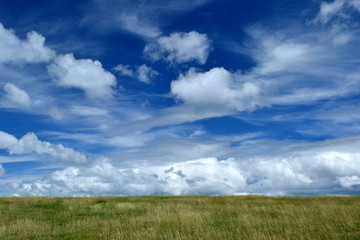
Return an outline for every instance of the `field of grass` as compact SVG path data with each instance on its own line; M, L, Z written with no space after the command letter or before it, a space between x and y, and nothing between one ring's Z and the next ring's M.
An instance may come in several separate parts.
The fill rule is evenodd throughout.
M122 239L126 240L137 239L141 240L154 239L251 239L297 239L322 239L326 240L335 239L339 240L352 239L360 240L360 197L286 197L274 198L257 196L201 197L112 197L66 198L35 197L19 198L0 198L0 240L12 239L16 240L27 239Z

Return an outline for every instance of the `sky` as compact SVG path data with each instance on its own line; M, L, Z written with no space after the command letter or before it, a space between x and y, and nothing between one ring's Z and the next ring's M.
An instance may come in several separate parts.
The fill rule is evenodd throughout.
M0 5L0 196L20 195L67 196L114 195L125 196L164 195L236 195L259 194L271 196L292 195L360 195L360 0L271 0L78 0L1 0Z

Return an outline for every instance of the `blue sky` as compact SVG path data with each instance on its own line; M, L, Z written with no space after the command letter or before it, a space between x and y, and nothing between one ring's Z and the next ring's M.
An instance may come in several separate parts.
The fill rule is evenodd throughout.
M0 2L0 195L47 195L62 196L85 195L219 195L245 194L284 195L360 195L360 49L360 0L309 1L277 0L186 0L182 1L168 0L149 1L139 0L36 1L4 0Z

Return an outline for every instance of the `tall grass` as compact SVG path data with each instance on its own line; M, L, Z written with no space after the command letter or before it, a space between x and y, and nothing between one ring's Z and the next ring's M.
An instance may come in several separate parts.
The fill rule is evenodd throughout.
M273 198L257 196L205 197L106 197L72 198L31 197L23 198L0 198L0 240L12 239L16 240L27 239L120 239L128 240L137 239L219 239L223 240L228 239L292 239L296 240L307 239L355 239L360 240L360 197L289 197Z

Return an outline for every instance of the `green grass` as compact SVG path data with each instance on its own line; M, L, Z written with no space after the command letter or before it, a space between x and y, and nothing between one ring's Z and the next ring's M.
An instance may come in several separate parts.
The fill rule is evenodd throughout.
M352 239L360 240L360 197L286 197L274 198L258 196L202 197L107 197L73 198L30 197L24 198L0 198L0 240L12 239L16 240L27 239L122 239L126 240L137 239L142 240L153 239L250 239L292 239L296 240L307 239L335 239L339 240Z

